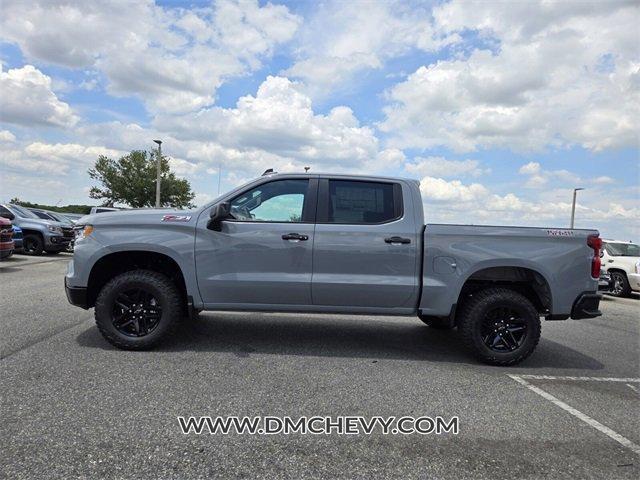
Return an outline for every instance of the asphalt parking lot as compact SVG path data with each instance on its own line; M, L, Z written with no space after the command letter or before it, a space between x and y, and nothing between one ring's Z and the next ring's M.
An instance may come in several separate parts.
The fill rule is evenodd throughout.
M461 348L456 332L434 331L413 318L279 314L206 313L186 324L170 343L152 352L120 352L104 342L93 323L92 312L68 306L62 286L68 255L35 258L16 256L0 265L2 335L0 339L1 438L0 473L1 478L196 478L200 477L337 478L637 478L640 474L640 299L606 299L601 304L604 315L596 320L544 322L542 343L532 357L513 369L480 365ZM272 435L183 435L178 428L177 415L270 415L459 416L459 435Z

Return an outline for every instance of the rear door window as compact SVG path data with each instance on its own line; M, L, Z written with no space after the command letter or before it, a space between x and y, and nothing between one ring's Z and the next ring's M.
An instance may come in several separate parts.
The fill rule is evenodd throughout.
M399 184L378 182L339 180L328 180L328 194L327 223L350 224L378 224L392 221L402 216L402 205L401 188Z

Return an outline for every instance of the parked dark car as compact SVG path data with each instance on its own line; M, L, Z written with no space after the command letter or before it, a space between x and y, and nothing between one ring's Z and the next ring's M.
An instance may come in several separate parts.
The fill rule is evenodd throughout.
M10 220L0 217L0 258L3 259L10 257L14 252L15 248L15 244L13 238L13 233L12 224Z
M13 239L15 244L15 248L14 253L22 253L23 249L23 232L21 228L16 225L12 225L13 231Z

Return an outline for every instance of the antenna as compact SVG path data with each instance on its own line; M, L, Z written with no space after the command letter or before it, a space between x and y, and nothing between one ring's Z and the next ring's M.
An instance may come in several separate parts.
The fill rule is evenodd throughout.
M304 168L306 174L310 169L311 168L310 166L305 166Z
M265 176L276 173L273 169L274 168L270 168L266 170L265 170L262 176Z

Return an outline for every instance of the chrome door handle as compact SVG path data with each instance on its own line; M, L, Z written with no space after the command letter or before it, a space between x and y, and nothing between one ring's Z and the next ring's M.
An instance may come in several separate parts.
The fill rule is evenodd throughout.
M411 242L410 238L405 238L397 236L392 236L394 237L389 237L384 239L385 243L392 244L410 244Z
M303 235L296 233L290 233L288 234L283 234L281 238L284 240L307 241L309 237L307 235Z

